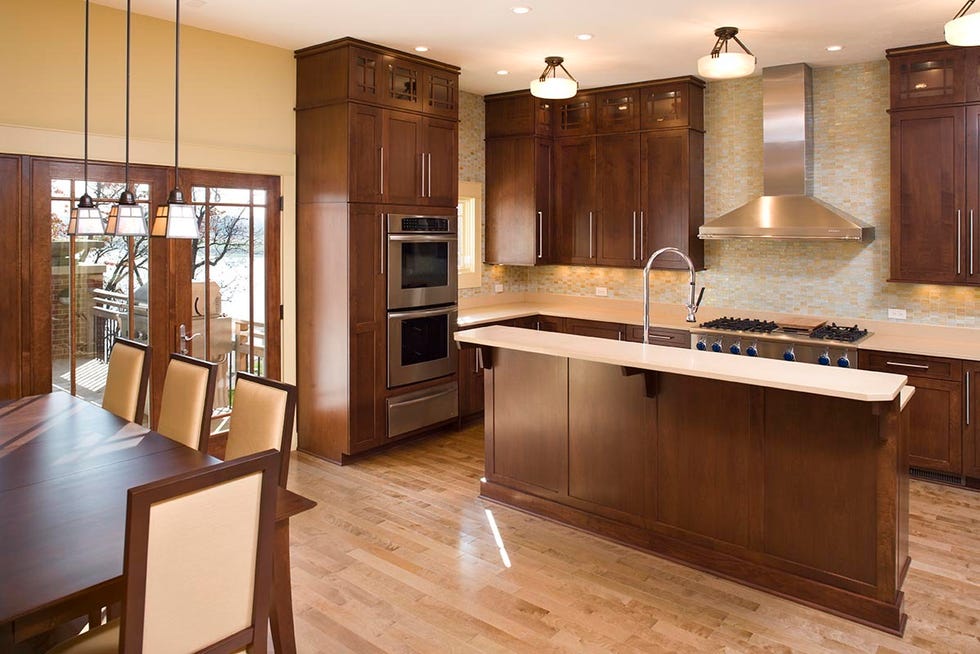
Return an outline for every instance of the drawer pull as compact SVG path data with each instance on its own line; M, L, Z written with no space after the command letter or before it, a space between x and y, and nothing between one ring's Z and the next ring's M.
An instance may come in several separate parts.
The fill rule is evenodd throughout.
M971 421L971 416L970 411L971 401L970 378L971 376L969 371L967 371L965 377L965 409L966 425L969 426Z
M900 367L917 369L922 370L928 370L930 366L926 365L887 361L885 365Z
M650 333L648 337L652 339L663 340L672 340L675 338L672 336L662 335Z

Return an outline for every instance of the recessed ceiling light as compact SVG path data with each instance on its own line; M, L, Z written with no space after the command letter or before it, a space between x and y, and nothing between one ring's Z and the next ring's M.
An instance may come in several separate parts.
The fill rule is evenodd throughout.
M512 12L520 15L529 13L533 8L526 6L516 6L512 8Z
M429 48L426 46L417 46L413 49L418 52L428 52Z
M497 70L496 73L498 75L504 76L509 74L509 72L510 71L501 69L502 70Z
M843 50L843 46L839 45L831 45L826 47L827 52L838 52Z
M593 37L593 35L588 33L580 33L582 34L577 34L576 37L578 40L585 41L591 40Z

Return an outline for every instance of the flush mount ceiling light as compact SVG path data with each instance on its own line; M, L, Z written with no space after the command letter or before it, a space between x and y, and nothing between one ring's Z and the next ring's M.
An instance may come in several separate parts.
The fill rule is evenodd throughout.
M576 34L576 39L583 41L587 41L592 39L594 35L592 34L586 33Z
M86 0L85 7L84 76L84 129L83 192L76 207L71 212L67 231L69 235L102 235L106 232L102 212L94 203L88 192L88 113L89 81L89 0Z
M521 15L526 14L532 11L532 8L527 6L514 6L511 11L515 14Z
M946 43L957 46L973 46L980 45L980 12L969 15L965 15L974 3L974 0L967 1L953 19L946 23L944 29Z
M839 52L843 50L843 46L839 45L831 45L826 47L827 52Z
M533 96L546 99L564 99L573 97L577 93L578 83L563 65L563 58L558 56L550 56L545 58L546 66L539 78L530 82L530 91ZM558 77L557 72L559 67L568 77Z
M136 203L134 194L130 190L129 178L130 120L130 92L131 28L131 0L127 0L126 25L126 48L125 119L125 181L124 188L117 203L110 211L106 228L106 233L121 236L145 236L147 232L147 226L142 207Z
M738 27L719 27L714 31L717 41L709 54L698 59L698 71L701 76L710 79L731 79L750 75L755 71L756 58L738 38ZM728 52L728 43L732 39L744 52Z
M496 74L501 76L508 75L510 71L506 70L498 70L497 72L496 70Z
M174 187L169 193L167 204L158 206L153 225L151 235L158 237L190 239L199 239L198 223L193 206L186 203L179 184L179 79L180 41L180 0L176 0L175 29L175 82L174 173Z
M415 46L414 50L421 53L422 52L428 52L429 48L426 46Z

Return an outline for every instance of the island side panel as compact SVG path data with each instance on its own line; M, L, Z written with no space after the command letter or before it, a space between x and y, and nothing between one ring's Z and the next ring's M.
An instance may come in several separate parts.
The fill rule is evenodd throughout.
M648 512L647 461L652 454L653 422L656 402L645 395L646 379L644 374L629 374L620 367L573 359L569 362L568 491L570 504L641 527Z
M493 448L486 472L487 480L500 482L517 489L543 496L567 496L568 368L568 359L496 348L493 353L492 374L485 394L492 397L492 412L486 415L487 424L492 420L492 439L487 444Z

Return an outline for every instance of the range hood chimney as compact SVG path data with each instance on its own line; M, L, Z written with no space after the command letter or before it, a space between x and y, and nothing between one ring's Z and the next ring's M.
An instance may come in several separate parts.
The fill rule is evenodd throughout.
M874 239L874 229L846 213L812 196L812 125L811 70L808 65L802 63L763 68L763 157L764 195L700 227L699 239L763 238L802 240L851 240L869 242Z

